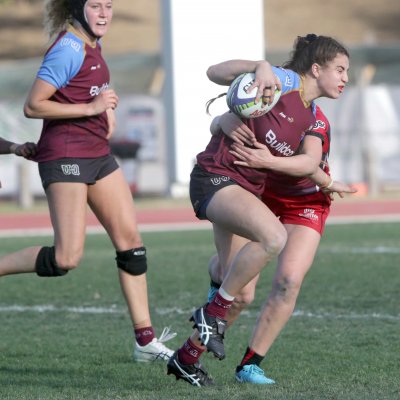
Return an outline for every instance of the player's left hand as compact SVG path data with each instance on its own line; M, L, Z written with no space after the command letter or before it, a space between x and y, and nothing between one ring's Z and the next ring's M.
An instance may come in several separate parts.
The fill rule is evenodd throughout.
M356 193L358 189L356 189L350 185L343 183L339 181L333 181L332 185L328 188L321 189L321 191L329 195L332 201L333 199L334 201L334 193L338 194L340 198L344 198L344 197L346 193L351 194Z

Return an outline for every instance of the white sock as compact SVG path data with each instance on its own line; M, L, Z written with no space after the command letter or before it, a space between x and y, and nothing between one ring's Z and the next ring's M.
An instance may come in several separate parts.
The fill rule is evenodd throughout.
M220 296L224 299L228 301L233 301L235 297L230 295L221 287L220 286L218 293L219 291Z

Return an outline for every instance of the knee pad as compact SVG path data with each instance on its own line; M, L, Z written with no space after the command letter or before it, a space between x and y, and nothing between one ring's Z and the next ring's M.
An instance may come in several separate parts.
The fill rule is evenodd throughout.
M123 270L129 274L135 276L144 274L147 270L147 266L146 249L145 247L140 247L132 249L126 251L116 252L117 256L116 258L117 266L119 269Z
M56 263L55 256L55 250L54 246L50 247L42 247L38 254L36 261L35 267L37 275L41 277L54 277L66 275L68 271L59 268Z

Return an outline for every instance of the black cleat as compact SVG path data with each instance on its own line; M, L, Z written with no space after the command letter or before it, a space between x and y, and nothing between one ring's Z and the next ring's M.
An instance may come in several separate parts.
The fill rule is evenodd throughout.
M194 386L201 387L206 386L210 386L215 384L212 378L208 374L208 373L200 363L198 362L194 364L188 365L181 364L179 361L177 351L172 355L167 364L167 374L170 375L170 374L175 375L176 379L177 380L181 379L185 381Z
M207 314L204 307L201 307L195 311L190 319L194 324L193 328L196 328L199 332L200 340L203 345L207 347L207 351L212 352L214 356L221 360L225 358L224 344L223 343L225 329L228 322L217 317L211 316Z

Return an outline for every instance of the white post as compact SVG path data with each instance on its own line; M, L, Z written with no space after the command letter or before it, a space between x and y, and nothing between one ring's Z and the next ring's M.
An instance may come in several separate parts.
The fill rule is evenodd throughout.
M227 87L218 86L209 81L206 75L207 66L226 60L235 58L259 60L264 58L264 35L263 0L194 0L162 0L163 37L163 64L165 71L164 101L166 113L168 172L172 196L187 196L187 187L196 155L205 148L210 138L209 126L212 119L205 111L205 103L210 99L226 91ZM212 104L211 113L215 116L227 109L224 97Z

